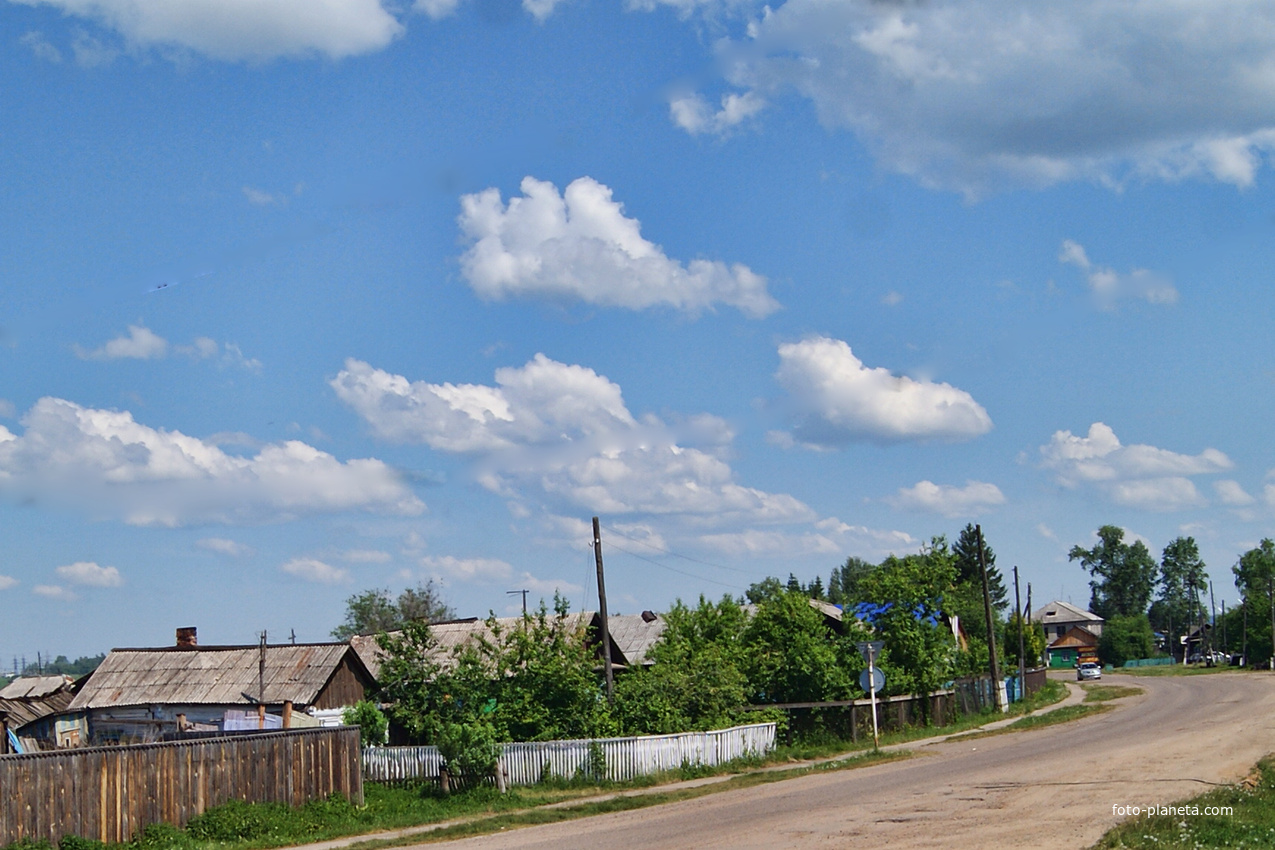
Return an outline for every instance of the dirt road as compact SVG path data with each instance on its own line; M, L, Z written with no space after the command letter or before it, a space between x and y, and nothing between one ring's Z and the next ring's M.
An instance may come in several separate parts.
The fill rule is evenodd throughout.
M1232 783L1242 778L1259 758L1275 750L1275 675L1227 673L1206 676L1151 678L1107 676L1107 684L1137 684L1146 693L1120 701L1116 711L1040 730L920 747L917 759L856 770L820 774L658 807L524 829L443 845L479 848L818 848L826 847L951 848L1087 848L1118 820L1111 807L1168 803L1207 789L1210 783Z

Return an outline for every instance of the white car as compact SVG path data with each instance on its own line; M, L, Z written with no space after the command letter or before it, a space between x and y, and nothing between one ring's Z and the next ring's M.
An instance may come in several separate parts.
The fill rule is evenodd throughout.
M1101 679L1102 672L1102 668L1100 664L1093 662L1085 662L1077 665L1077 681Z

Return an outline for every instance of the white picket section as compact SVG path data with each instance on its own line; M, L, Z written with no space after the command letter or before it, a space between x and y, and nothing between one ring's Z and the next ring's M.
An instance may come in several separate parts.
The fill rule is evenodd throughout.
M405 746L383 747L363 747L363 768L365 778L374 781L396 781L438 776L442 760L437 747L431 746Z
M613 781L623 781L662 771L674 770L686 765L716 766L740 757L765 754L775 746L776 723L762 723L705 732L693 732L668 735L503 744L501 757L510 785L531 785L550 777L571 778L590 770L590 748L599 748L605 764L607 778ZM390 781L438 777L441 760L437 747L370 747L364 749L364 775L368 781Z

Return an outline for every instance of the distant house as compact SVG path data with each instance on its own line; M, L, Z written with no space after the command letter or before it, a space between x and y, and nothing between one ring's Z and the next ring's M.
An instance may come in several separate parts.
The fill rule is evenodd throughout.
M114 649L83 684L66 710L84 715L92 742L156 740L165 733L324 725L339 725L341 710L362 700L375 681L356 651L347 643L328 643L233 646L198 646L192 629L179 631L179 644L168 648Z
M1031 615L1031 621L1043 625L1047 644L1051 641L1062 636L1073 626L1080 626L1097 637L1101 637L1104 619L1086 610L1065 602L1056 600L1038 609Z
M78 724L58 720L57 716L67 709L74 696L75 681L69 676L52 675L33 677L19 677L0 690L0 719L24 752L79 745L81 729ZM0 743L0 753L6 752L7 740Z
M1081 661L1096 661L1098 642L1102 632L1104 620L1095 614L1066 602L1055 600L1031 613L1031 622L1042 625L1045 634L1048 663L1050 667L1070 667Z
M1055 638L1047 645L1046 652L1049 666L1054 668L1071 667L1083 662L1098 662L1098 636L1080 626L1072 626L1063 634Z

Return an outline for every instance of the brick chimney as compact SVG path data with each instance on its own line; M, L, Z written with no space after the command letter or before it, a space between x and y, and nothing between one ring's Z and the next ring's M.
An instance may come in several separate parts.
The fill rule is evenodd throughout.
M180 627L176 629L176 646L179 648L195 648L197 645L197 631L196 627Z

